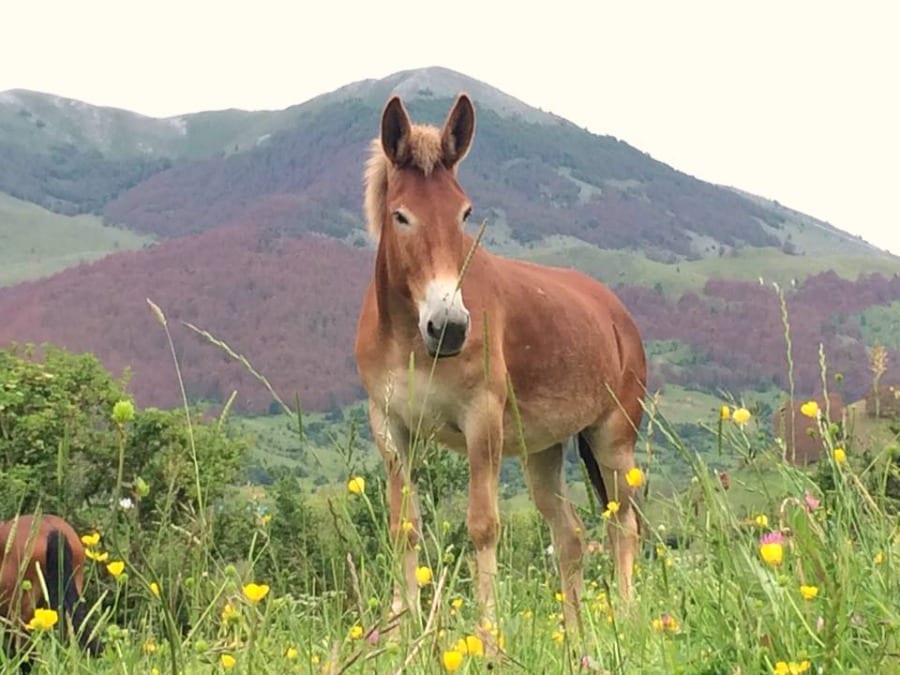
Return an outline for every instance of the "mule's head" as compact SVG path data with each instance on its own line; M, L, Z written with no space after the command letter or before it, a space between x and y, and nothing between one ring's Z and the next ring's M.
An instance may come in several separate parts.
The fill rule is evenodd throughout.
M383 112L380 138L373 145L374 152L367 169L366 206L369 232L377 238L391 240L386 282L408 299L417 314L418 328L429 355L443 357L456 355L462 351L469 333L470 317L459 288L462 269L468 250L464 225L471 212L471 203L455 178L457 166L468 152L475 131L475 113L470 97L460 94L452 107L442 129L412 124L399 96L390 98Z

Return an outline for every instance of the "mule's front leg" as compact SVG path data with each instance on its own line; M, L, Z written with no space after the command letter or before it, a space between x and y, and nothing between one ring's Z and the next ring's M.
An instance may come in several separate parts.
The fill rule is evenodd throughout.
M370 421L375 439L384 463L386 472L389 513L389 532L397 555L401 562L402 581L395 581L391 609L394 614L399 614L406 605L413 613L419 612L419 591L416 576L418 557L416 549L421 531L421 519L417 496L410 476L409 449L410 435L402 421L385 414L381 407L370 400L369 409Z
M497 545L500 527L498 500L499 479L503 440L503 403L492 397L486 397L484 401L474 406L465 427L469 470L469 495L467 521L469 535L475 548L477 572L477 597L482 613L482 626L487 619L492 626L494 622L494 584L497 574Z

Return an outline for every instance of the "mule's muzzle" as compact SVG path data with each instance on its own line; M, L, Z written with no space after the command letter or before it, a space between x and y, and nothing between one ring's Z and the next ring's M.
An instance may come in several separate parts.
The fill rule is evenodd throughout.
M443 315L427 320L425 333L423 337L428 354L432 357L436 356L440 358L458 355L464 347L469 331L470 321L468 312L442 312Z

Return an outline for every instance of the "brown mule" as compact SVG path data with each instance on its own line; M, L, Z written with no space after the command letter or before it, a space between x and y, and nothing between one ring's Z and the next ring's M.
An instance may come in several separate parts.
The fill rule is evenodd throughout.
M582 585L583 525L564 492L563 442L577 435L580 452L603 502L617 501L621 507L610 519L608 533L622 599L631 598L632 567L638 550L638 523L625 473L634 466L634 448L643 413L646 370L644 347L632 317L609 288L580 272L500 258L478 247L464 229L472 205L456 178L457 168L468 152L475 132L475 112L468 95L459 95L442 129L412 124L399 96L391 97L383 112L380 139L374 140L366 169L365 203L368 231L378 242L374 276L366 294L359 319L355 348L358 370L369 397L370 424L386 466L391 535L400 543L405 584L395 586L393 609L418 608L415 548L422 528L415 490L410 481L410 455L417 441L430 436L468 457L470 471L467 525L476 553L478 599L485 619L493 619L493 584L497 571L496 549L499 532L498 489L501 456L521 456L535 505L546 520L560 558L567 625L576 619ZM459 282L467 258L470 264Z
M102 649L100 642L89 638L85 625L86 611L81 601L84 582L85 550L76 532L68 522L55 515L21 515L0 525L0 616L10 624L8 630L19 631L30 622L38 608L48 607L57 611L60 630L64 637L67 633L66 618L70 619L73 632L77 635L83 648L93 655L99 654ZM14 650L16 642L15 638L7 640L7 649ZM41 578L46 586L47 598L45 603ZM31 669L26 661L22 666L23 673Z

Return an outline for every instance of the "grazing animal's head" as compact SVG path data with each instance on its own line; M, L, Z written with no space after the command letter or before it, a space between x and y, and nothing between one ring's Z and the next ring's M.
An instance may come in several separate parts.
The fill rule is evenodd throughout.
M401 99L396 95L388 101L382 116L380 138L373 142L372 155L367 164L365 206L369 233L375 240L390 240L389 283L410 300L417 313L419 330L429 355L443 357L459 354L469 334L470 317L459 288L462 269L467 251L463 229L472 209L471 203L457 181L456 170L470 148L475 129L475 111L469 96L459 94L442 128L412 124Z

